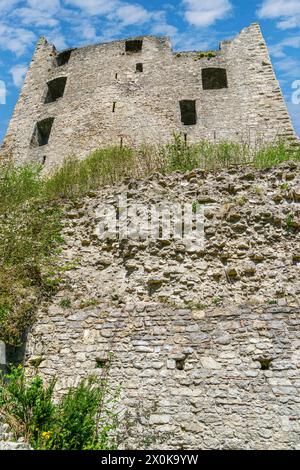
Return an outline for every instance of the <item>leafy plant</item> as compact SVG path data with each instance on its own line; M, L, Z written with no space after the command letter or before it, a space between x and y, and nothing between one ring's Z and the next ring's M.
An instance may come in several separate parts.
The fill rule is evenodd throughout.
M66 309L70 308L71 306L71 300L66 298L67 299L62 299L59 304L60 307Z
M116 429L118 422L116 409L119 391L111 394L108 387L108 369L105 369L103 376L99 379L93 376L81 381L77 387L72 388L55 404L54 399L54 388L56 382L55 378L46 386L41 378L37 375L30 379L26 377L25 370L20 366L12 368L10 373L0 381L0 411L14 433L16 438L23 437L35 450L111 450L117 447L116 440L112 435Z
M285 220L285 224L286 230L291 230L293 228L293 224L294 218L295 217L293 213L289 213L286 218Z

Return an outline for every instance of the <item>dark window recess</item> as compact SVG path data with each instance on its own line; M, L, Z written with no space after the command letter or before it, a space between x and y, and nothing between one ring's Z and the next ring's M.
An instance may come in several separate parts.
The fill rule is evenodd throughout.
M125 42L125 51L128 53L137 53L142 51L143 41L144 40L130 40Z
M195 100L182 100L180 102L181 116L181 120L184 125L194 125L197 123L196 102Z
M67 50L60 53L56 56L56 65L58 66L62 66L68 63L70 59L72 52L72 50Z
M138 72L142 73L143 71L143 64L141 63L137 63L136 66L136 72Z
M100 358L96 358L96 368L104 369L108 366L109 362L108 359Z
M116 102L113 102L113 106L112 111L114 113L116 109Z
M184 370L185 366L185 364L186 358L182 358L184 359L177 359L176 362L176 368L179 370Z
M272 364L272 359L259 359L260 367L261 365L261 370L269 370L270 368L271 362Z
M54 118L47 118L37 123L33 134L31 144L35 147L37 147L47 145L50 137L52 126L53 126Z
M46 160L48 158L45 156L43 156L42 160L42 164L45 165L46 164Z
M227 72L226 69L218 68L205 68L207 69L202 69L202 76L203 88L204 90L217 89L228 88Z
M65 77L61 77L53 80L47 83L48 91L45 99L45 103L49 103L54 102L63 96L64 94L67 78Z

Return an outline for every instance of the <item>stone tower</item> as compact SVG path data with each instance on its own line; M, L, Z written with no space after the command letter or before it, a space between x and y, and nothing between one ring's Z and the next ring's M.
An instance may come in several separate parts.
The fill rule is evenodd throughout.
M174 53L168 38L148 36L68 50L59 52L42 37L39 41L1 150L2 157L11 158L18 164L31 161L44 163L48 171L70 154L82 158L98 147L113 145L137 146L143 143L162 144L171 140L173 133L181 133L188 142L196 142L202 139L218 140L227 139L253 143L263 140L269 142L281 135L292 140L296 138L279 85L274 73L266 45L258 23L245 28L234 40L221 42L219 50L210 52L186 52Z

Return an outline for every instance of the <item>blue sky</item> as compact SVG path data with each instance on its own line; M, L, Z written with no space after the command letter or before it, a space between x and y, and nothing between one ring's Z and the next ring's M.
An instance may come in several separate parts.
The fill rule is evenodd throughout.
M202 50L217 49L220 40L232 38L243 28L256 21L260 22L277 75L280 81L295 128L300 136L300 0L151 0L65 0L0 0L0 143L3 138L38 37L44 35L60 49L139 35L153 34L170 36L175 50ZM4 85L6 93L6 104L4 104Z

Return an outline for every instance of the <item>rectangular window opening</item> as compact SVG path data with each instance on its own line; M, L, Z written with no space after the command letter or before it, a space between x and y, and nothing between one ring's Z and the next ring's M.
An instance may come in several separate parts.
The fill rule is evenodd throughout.
M196 104L196 100L181 100L180 103L181 116L181 120L184 125L196 125L197 121Z
M112 111L114 113L116 109L116 102L113 102L113 106Z
M202 69L202 77L203 89L206 90L213 90L217 89L228 88L227 72L226 69L220 68L204 68L206 69Z
M63 97L66 85L67 79L67 77L59 77L47 83L48 91L45 99L45 103L49 103L57 101L59 98Z
M141 73L143 72L143 63L137 63L136 66L136 72Z
M56 65L59 67L64 65L68 63L70 59L72 52L72 48L71 50L67 50L59 53L56 57Z
M54 118L48 118L38 122L35 127L31 142L31 145L35 147L40 147L48 144L54 120Z
M129 40L125 42L125 51L128 53L137 53L142 51L143 41L144 40Z

